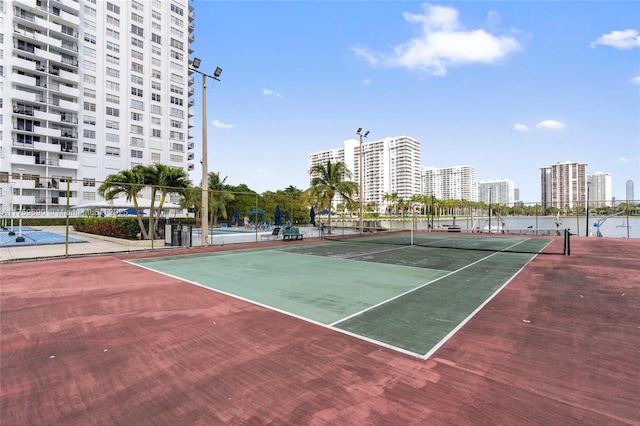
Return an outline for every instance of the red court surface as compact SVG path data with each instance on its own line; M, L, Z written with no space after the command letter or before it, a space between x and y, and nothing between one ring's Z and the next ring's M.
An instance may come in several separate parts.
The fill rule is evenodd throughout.
M427 361L418 359L123 262L127 259L158 254L103 256L1 265L0 424L5 425L237 425L241 424L314 425L495 425L640 425L640 240L572 238L572 256L539 255L490 302Z

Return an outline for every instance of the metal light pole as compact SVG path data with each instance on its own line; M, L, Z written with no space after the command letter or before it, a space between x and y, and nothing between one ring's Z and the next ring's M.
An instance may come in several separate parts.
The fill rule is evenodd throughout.
M489 215L488 230L490 234L491 232L491 213L492 195L492 187L489 187L489 204L488 209Z
M207 150L207 126L206 109L207 105L206 98L206 81L207 77L216 80L220 81L219 77L222 71L221 67L217 67L213 75L209 75L203 72L198 70L201 63L200 58L194 58L191 64L191 71L198 73L202 76L202 162L202 210L201 227L202 245L208 245L209 232L208 219L208 173Z
M19 172L20 176L20 192L19 215L19 232L18 236L15 241L18 242L25 242L25 238L22 235L22 218L23 214L22 210L23 210L22 206L23 186L23 174L26 170L27 169L20 168L16 170Z
M591 182L587 182L586 202L586 224L585 229L586 227L586 232L585 236L589 237L589 206L590 186Z
M364 233L363 232L363 199L364 195L363 190L363 137L366 138L370 132L366 131L364 135L361 133L363 128L358 128L357 132L356 132L359 136L360 143L359 148L359 202L359 220L360 234Z

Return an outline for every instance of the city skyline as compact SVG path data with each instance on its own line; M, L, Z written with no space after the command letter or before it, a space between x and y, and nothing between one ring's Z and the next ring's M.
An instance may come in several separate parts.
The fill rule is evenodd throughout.
M334 147L353 137L359 126L371 132L370 140L407 134L422 145L421 164L439 168L468 164L475 168L477 180L512 179L523 201L539 201L541 194L539 170L549 164L570 161L588 164L588 173L612 173L614 198L624 199L626 180L640 181L640 131L638 122L640 78L637 62L639 4L628 2L555 2L551 3L493 2L412 3L398 2L260 2L256 3L195 1L194 57L202 59L202 70L225 69L221 81L210 85L208 95L209 171L219 172L231 185L245 184L259 192L282 189L290 185L306 190L308 183L307 155ZM195 84L195 170L189 174L196 185L199 181L201 106L198 80Z

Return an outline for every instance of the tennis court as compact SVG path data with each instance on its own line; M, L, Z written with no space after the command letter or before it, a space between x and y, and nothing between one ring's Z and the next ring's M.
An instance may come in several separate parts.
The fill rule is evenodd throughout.
M279 246L261 250L246 250L135 260L130 263L168 275L308 321L417 357L427 358L502 289L539 252L562 254L562 249L554 247L563 241L543 238L396 233L392 235L353 236L307 244Z

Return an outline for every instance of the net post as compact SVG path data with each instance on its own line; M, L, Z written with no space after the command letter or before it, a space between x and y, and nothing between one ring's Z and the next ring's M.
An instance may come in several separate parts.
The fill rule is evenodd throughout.
M571 235L570 229L567 229L565 230L566 234L565 238L566 240L566 255L569 256L570 256L571 252L570 247L570 238L572 234Z

